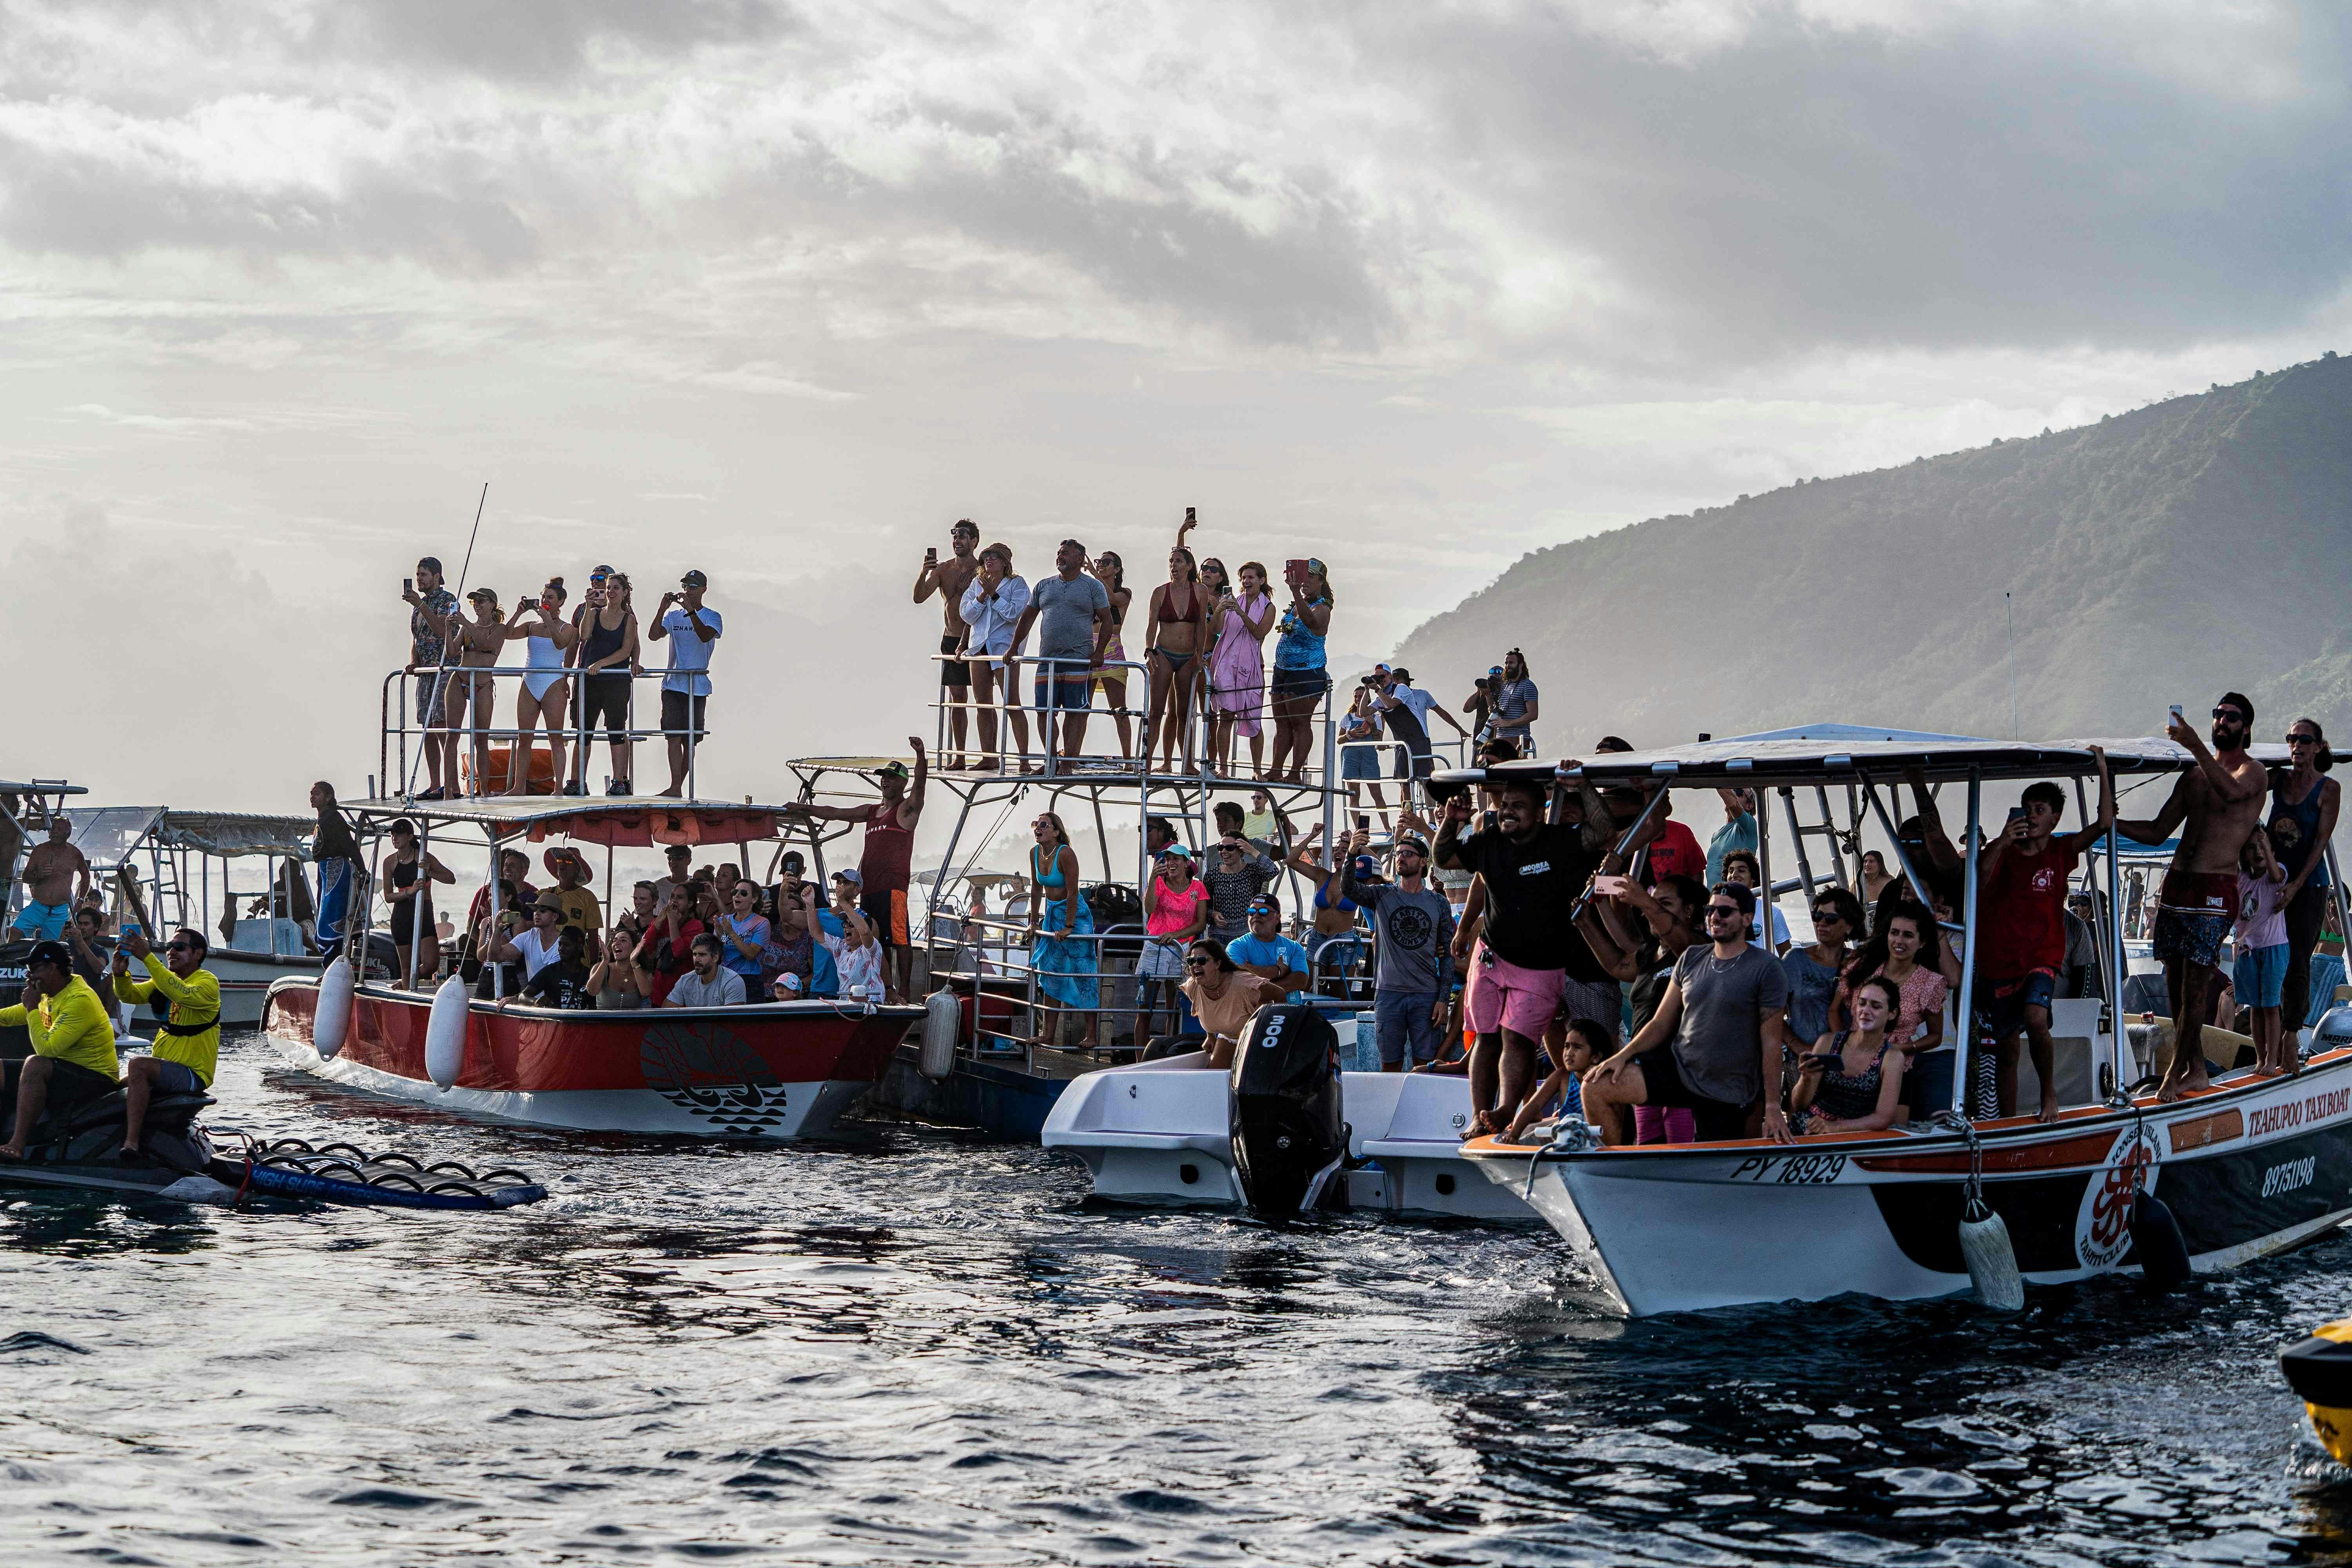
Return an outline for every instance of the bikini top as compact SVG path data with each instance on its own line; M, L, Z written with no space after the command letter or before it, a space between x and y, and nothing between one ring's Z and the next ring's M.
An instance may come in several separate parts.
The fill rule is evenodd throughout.
M1332 897L1331 889L1339 884L1339 875L1335 871L1318 885L1313 906L1318 910L1335 909L1343 913L1351 914L1358 912L1360 906L1344 897Z
M1040 868L1040 850L1033 846L1030 851L1034 879L1041 888L1058 889L1064 886L1064 877L1059 868L1059 851L1057 847L1050 873Z

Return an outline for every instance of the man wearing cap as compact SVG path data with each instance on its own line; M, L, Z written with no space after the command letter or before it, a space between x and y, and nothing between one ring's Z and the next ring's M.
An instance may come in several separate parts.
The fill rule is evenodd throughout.
M119 1068L112 1026L106 1005L89 984L72 972L70 957L64 943L53 940L38 942L27 955L26 982L19 1005L0 1008L0 1028L22 1026L29 1033L33 1055L8 1067L16 1071L16 1111L12 1139L0 1148L0 1160L19 1161L46 1104L70 1107L116 1089Z
M1370 845L1370 833L1360 829L1351 836L1341 881L1341 895L1369 911L1376 936L1377 967L1374 989L1375 1027L1383 1072L1403 1071L1412 1064L1436 1061L1454 973L1452 951L1454 934L1452 907L1444 894L1425 885L1431 860L1427 845L1417 834L1401 833L1395 843L1396 882L1360 880L1358 868Z
M93 881L90 865L81 851L70 842L72 823L63 813L52 813L47 823L48 838L32 847L24 863L22 880L26 889L26 903L14 921L14 930L19 936L55 941L63 936L75 900L89 894Z
M1411 779L1417 781L1428 778L1433 768L1433 745L1427 723L1433 712L1467 740L1471 732L1438 704L1433 696L1412 686L1410 670L1381 666L1375 670L1381 679L1375 701L1392 738L1405 743L1410 757ZM1412 804L1412 785L1406 786L1405 804Z
M1184 959L1187 946L1206 929L1210 911L1208 889L1193 874L1190 850L1181 843L1170 843L1156 858L1154 873L1141 890L1147 937L1139 953L1135 968L1137 989L1136 1045L1139 1050L1150 1037L1146 1020L1156 1021L1157 994L1163 981L1172 994L1185 977Z
M442 565L436 557L427 555L417 561L414 580L404 585L404 598L411 606L412 652L405 672L415 679L415 721L431 732L423 741L430 786L418 799L437 800L457 793L457 736L446 717L448 689L457 677L441 673L447 662L446 635L457 613L457 598L444 584Z
M1290 1003L1303 1001L1303 985L1309 974L1310 962L1303 945L1281 932L1279 902L1271 893L1255 898L1248 907L1248 931L1227 943L1227 954L1238 967L1283 987Z
M883 968L888 1002L902 1001L909 985L912 952L908 904L914 831L923 807L928 773L927 751L919 736L908 739L915 759L910 788L907 765L894 760L884 763L874 775L880 801L850 807L803 805L795 809L806 818L860 824L866 828L858 872L858 903L883 950Z
M657 910L667 909L673 888L684 886L691 880L692 848L685 845L670 845L665 851L667 874L655 880L653 886Z
M680 591L663 595L648 637L670 642L669 671L662 686L662 716L672 775L665 797L683 796L693 754L703 734L708 697L711 689L708 673L713 646L722 631L721 616L702 605L708 579L700 570L690 570L682 576Z
M556 892L552 889L540 894L531 907L531 927L510 936L493 930L486 945L488 957L495 963L522 964L521 981L526 984L560 957L560 933L563 928L564 907Z
M208 952L208 941L201 931L184 927L175 931L160 959L142 931L131 929L115 955L111 988L116 998L139 1005L163 997L169 1010L162 1020L150 1055L131 1058L125 1068L126 1117L122 1151L129 1155L138 1152L147 1108L152 1093L202 1094L211 1086L216 1072L221 1007L218 980L202 966ZM131 979L129 964L134 957L143 964L147 980Z
M582 932L588 962L594 963L603 956L599 933L604 930L602 903L585 885L592 872L584 858L575 847L559 845L545 851L542 863L556 880L556 886L544 895L556 900L562 912L562 926Z

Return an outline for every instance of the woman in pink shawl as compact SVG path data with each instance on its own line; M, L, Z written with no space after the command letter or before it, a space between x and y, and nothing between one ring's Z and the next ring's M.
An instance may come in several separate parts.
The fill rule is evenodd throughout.
M1235 733L1249 738L1254 778L1263 778L1263 738L1260 716L1266 685L1262 644L1275 619L1274 603L1266 590L1266 572L1262 563L1247 562L1240 567L1238 598L1218 563L1216 574L1219 592L1209 611L1213 645L1208 670L1209 707L1213 728L1211 745L1218 775L1231 777Z

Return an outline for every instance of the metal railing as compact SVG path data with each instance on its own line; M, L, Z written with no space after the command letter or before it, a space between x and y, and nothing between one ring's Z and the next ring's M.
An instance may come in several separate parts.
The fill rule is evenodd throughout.
M638 741L686 740L685 795L695 799L699 745L709 733L707 725L690 721L685 731L637 727L634 697L639 683L699 676L708 684L708 672L635 668L584 671L575 667L463 667L452 665L417 670L397 668L385 677L380 691L379 772L387 797L411 796L428 745L452 745L451 763L463 757L470 787L462 793L472 796L529 792L541 736L547 736L553 791L560 794L574 784L586 794L587 749L596 742L617 740L630 747L629 782L635 786L634 746ZM499 682L554 675L569 685L563 698L564 725L535 725L530 729L480 724L475 681L490 681L490 708L496 712ZM630 682L625 725L620 731L588 726L588 680L604 678L623 679ZM415 700L424 690L438 689L431 711L445 719L453 705L451 691L464 688L465 721L455 729L415 720ZM493 742L508 742L503 779L485 779L494 765L488 752ZM555 775L553 744L557 739L572 747L569 765ZM458 798L457 780L451 776L442 785L449 798ZM514 790L519 770L524 791Z

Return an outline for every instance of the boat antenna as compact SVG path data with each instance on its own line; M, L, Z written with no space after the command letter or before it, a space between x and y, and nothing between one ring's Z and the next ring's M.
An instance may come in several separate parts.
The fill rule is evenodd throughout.
M466 588L481 519L486 506L488 485L486 480L478 500L477 514L470 531L456 595L457 602L457 614L462 616ZM449 639L444 637L441 660L436 670L433 698L426 709L427 713L440 713L449 671ZM415 773L424 755L424 746L432 743L429 735L424 737L416 756L410 761L402 793L402 799L413 798Z
M2008 657L2012 711L2012 741L2022 738L2019 724L2016 677L2014 657L2014 624L2013 601L2011 592L2004 591L2004 599L2008 623Z

